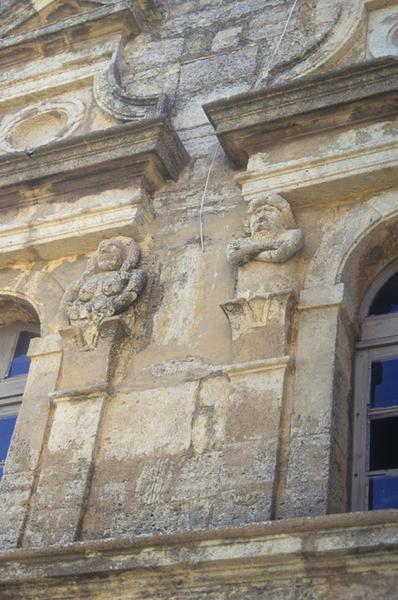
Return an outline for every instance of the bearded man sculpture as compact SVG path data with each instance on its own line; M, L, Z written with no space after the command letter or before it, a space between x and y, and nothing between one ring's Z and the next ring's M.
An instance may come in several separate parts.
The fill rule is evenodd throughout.
M145 286L146 280L145 272L137 268L140 258L140 250L138 245L133 239L126 237L118 237L102 241L94 254L89 260L86 268L80 279L66 290L62 302L63 307L72 325L78 333L79 346L83 349L91 349L96 346L101 325L105 320L120 314L133 304Z
M250 238L242 238L231 241L227 249L227 257L231 264L240 266L252 260L274 263L281 263L286 261L302 248L303 242L303 232L298 228L289 203L281 195L274 193L267 193L251 201L248 209L250 233Z

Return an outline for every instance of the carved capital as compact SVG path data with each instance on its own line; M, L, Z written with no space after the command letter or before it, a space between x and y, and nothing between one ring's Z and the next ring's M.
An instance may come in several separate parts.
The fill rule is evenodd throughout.
M278 293L246 298L236 298L223 303L221 307L228 319L231 327L233 352L234 359L243 361L287 355L291 329L291 313L295 304L295 295L289 290Z

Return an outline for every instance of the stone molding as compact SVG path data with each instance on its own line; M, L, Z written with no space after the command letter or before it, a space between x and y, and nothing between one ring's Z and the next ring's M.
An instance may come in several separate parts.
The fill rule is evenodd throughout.
M235 363L231 365L225 365L220 370L221 372L227 374L230 378L243 376L244 375L262 373L268 371L272 371L280 369L290 369L294 368L294 361L291 356L284 356L273 357L269 358Z
M79 209L72 209L67 213L56 214L56 218L52 215L17 225L0 224L0 267L4 267L18 260L29 261L40 259L48 260L61 257L66 254L92 252L104 237L110 237L120 234L130 236L137 240L141 240L145 235L150 217L149 213L133 199L127 195L126 200L110 202L107 207L97 207L88 209L83 212Z
M149 210L148 195L159 189L168 179L176 179L188 160L188 156L176 133L166 119L160 118L138 123L133 123L45 144L28 153L22 151L0 155L0 207L21 207L32 204L32 199L40 198L42 202L62 201L64 192L52 191L51 185L46 187L46 194L43 198L43 180L55 185L60 181L64 190L71 188L82 190L87 199L87 208L63 203L58 210L38 218L32 218L28 210L16 224L14 220L0 225L0 266L4 267L16 260L35 260L38 256L47 260L78 252L91 252L103 238L118 235L127 235L142 240L152 217ZM124 182L125 190L106 200L96 201L93 195L99 196L94 184L99 178L104 188ZM23 195L23 184L29 182L29 190L37 190L32 194Z
M118 594L124 592L128 598L138 599L147 597L149 589L155 598L168 598L171 588L180 592L225 590L226 583L233 585L244 581L247 590L267 580L284 581L288 587L296 577L316 576L312 586L318 586L321 576L330 575L336 567L352 573L367 575L379 565L396 573L397 529L397 510L323 516L262 523L250 526L225 528L177 534L159 534L134 538L115 539L64 544L44 549L18 549L0 553L0 590L4 599L19 597L13 594L23 590L25 598L34 598L40 584L40 598L53 598L56 590L61 591L68 583L68 575L78 585L81 594L86 584L93 593L93 584L103 594L107 584L112 589L112 579L117 577ZM107 574L106 581L100 576Z
M244 297L235 298L227 301L220 306L230 322L233 339L237 339L249 331L257 328L266 326L275 316L272 312L275 312L274 304L278 305L277 312L279 313L281 306L285 311L285 306L293 296L292 292L289 290L261 296L257 295L248 298Z
M34 338L30 343L29 347L28 354L30 358L36 358L60 352L62 352L62 341L61 337L57 334L53 334L43 337Z
M344 151L336 151L331 155L325 155L318 158L308 157L277 164L266 165L263 170L249 169L238 174L235 178L244 189L246 198L249 199L263 192L275 192L282 189L285 196L291 201L302 206L321 203L330 200L342 200L364 192L378 192L397 185L398 181L398 140L381 143L370 143L364 147L359 148L353 147Z
M158 118L93 132L60 141L56 141L39 147L29 153L17 152L0 157L0 188L29 182L37 180L61 175L74 179L77 175L88 174L108 169L111 171L120 166L129 166L131 178L141 177L150 191L157 189L164 181L177 178L181 170L188 163L188 156L178 136L166 118ZM86 152L90 146L90 153Z
M111 3L98 6L98 8L65 18L49 25L33 29L27 32L19 34L12 34L13 30L39 13L28 1L23 0L20 7L13 5L7 10L1 12L2 25L0 29L0 54L2 49L33 41L39 43L47 38L62 34L66 31L70 33L74 30L82 26L86 27L100 21L102 26L106 23L109 27L112 23L117 31L123 32L127 27L130 33L138 34L144 21L144 13L141 0L117 0Z
M66 389L58 390L49 393L49 397L54 405L61 402L69 402L74 400L83 401L87 401L91 399L96 399L100 397L107 398L112 394L112 386L109 384L96 384L80 389Z
M383 119L396 115L396 106L398 94L398 59L383 58L349 66L320 75L300 78L290 83L277 86L257 92L251 92L206 104L203 108L209 118L226 153L236 167L245 167L249 156L257 152L264 151L271 144L279 143L286 140L365 122Z
M394 189L379 196L375 196L351 208L349 222L343 217L337 220L324 235L317 249L308 265L304 288L313 288L322 285L332 286L343 281L344 273L351 258L365 244L371 243L372 236L378 228L387 228L396 221L398 213L398 204L397 195Z
M332 286L321 286L309 288L304 288L301 292L298 306L298 310L302 311L334 306L341 306L344 302L344 283L340 283Z

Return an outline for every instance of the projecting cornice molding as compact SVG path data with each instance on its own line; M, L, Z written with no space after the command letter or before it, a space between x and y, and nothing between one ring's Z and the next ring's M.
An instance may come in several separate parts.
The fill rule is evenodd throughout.
M29 153L21 151L0 156L0 208L11 207L25 207L19 218L0 223L0 269L17 261L52 260L66 255L93 251L103 239L124 235L139 241L145 237L148 224L152 218L149 195L157 190L167 180L176 179L188 160L188 156L176 133L166 119L158 118L79 136L41 146ZM42 211L36 211L37 203L57 205Z
M142 28L147 18L153 18L154 14L147 1L141 0L118 0L114 1L100 0L80 1L81 10L60 19L48 20L40 16L68 3L64 0L22 0L24 1L11 3L0 12L0 51L5 48L29 42L41 43L60 34L70 36L74 41L91 35L97 25L109 32L129 32L137 35Z
M172 597L225 596L225 592L243 590L239 597L253 597L264 592L263 597L272 597L267 593L272 589L280 591L280 597L289 593L297 581L309 580L314 597L319 597L327 591L332 592L338 573L353 574L357 577L369 577L369 571L373 570L374 576L392 581L398 576L395 556L397 549L397 511L390 510L295 519L257 524L251 526L172 534L162 534L73 543L46 548L18 549L0 553L0 595L5 600L39 597L43 599L67 596L72 582L79 590L82 596L93 597L117 588L119 596L139 600L150 597L165 600ZM380 574L381 564L385 571Z
M116 127L43 145L29 152L17 152L0 156L0 188L38 181L62 175L63 181L92 174L108 172L110 178L117 168L128 167L131 178L138 177L144 178L148 191L154 191L167 179L176 179L188 160L188 156L180 140L167 119L160 117L153 119Z
M378 121L396 116L398 107L398 59L387 58L354 65L321 75L303 78L290 83L257 92L243 94L207 104L203 107L214 127L224 150L236 167L245 167L250 156L256 153L266 151L269 147L288 140L352 126L362 123Z

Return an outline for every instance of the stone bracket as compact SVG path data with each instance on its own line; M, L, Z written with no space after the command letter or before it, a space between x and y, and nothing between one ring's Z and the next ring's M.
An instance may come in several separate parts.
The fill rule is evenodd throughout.
M91 394L95 392L107 390L113 373L115 349L129 332L122 316L115 316L106 319L101 323L96 346L91 348L83 346L80 333L75 327L68 327L59 331L63 341L63 355L61 372L53 398L68 397L84 397L86 393Z
M233 352L234 359L243 361L274 357L285 355L290 340L291 316L295 303L295 295L289 290L277 293L248 297L235 298L224 303L221 307L229 321L231 327Z

